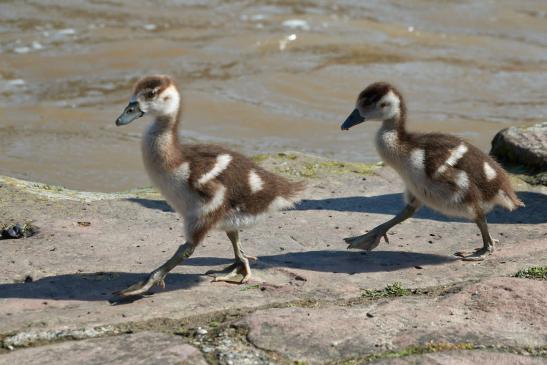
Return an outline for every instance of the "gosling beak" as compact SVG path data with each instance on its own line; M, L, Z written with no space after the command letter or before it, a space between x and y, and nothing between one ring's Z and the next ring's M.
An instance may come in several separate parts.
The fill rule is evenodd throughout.
M128 104L121 115L116 119L116 126L120 126L128 124L144 115L144 112L142 112L137 101L133 101Z
M354 110L347 118L341 126L342 131L343 130L348 130L352 127L365 121L365 118L361 116L358 110L359 109L354 109Z

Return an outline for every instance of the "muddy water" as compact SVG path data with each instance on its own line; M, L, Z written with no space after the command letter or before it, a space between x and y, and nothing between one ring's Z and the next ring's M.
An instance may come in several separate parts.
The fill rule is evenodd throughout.
M184 109L183 136L189 141L217 141L250 153L294 149L346 160L378 161L372 142L378 125L372 122L343 133L338 125L352 109L356 94L368 83L379 79L396 83L406 96L410 116L409 127L415 130L451 132L464 137L486 150L494 133L505 126L529 124L544 120L547 113L547 1L460 1L405 0L393 1L212 1L182 0L160 1L136 0L117 1L5 0L0 2L0 173L79 189L109 191L149 185L140 158L139 137L146 123L142 120L124 128L116 128L113 121L126 104L131 85L142 75L158 72L174 75L182 87Z

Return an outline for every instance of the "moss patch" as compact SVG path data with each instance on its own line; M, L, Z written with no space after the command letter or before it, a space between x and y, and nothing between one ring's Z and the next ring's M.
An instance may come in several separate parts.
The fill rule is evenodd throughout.
M376 299L378 298L395 297L411 295L413 293L412 290L402 287L401 282L394 282L393 284L387 285L384 289L378 290L373 290L365 289L361 295L364 297Z
M260 164L261 163L269 158L271 156L268 154L258 154L251 157L251 159L255 162Z
M397 351L388 351L367 356L363 358L347 360L337 364L342 365L348 365L361 364L364 362L368 362L388 358L396 358L429 353L457 350L470 350L475 349L475 345L471 343L428 343L423 345L413 345Z
M520 354L530 356L538 356L545 357L545 346L535 347L528 347L520 348L516 347L494 346L487 346L480 344L476 344L465 342L459 343L432 342L421 345L412 345L396 351L388 351L377 353L362 357L344 360L344 361L331 363L338 365L353 365L369 363L388 358L398 358L417 355L440 352L457 351L468 351L480 349L482 350L498 352Z
M547 266L539 267L540 266L536 267L532 267L521 270L520 270L513 276L520 278L534 279L543 280L547 280Z
M260 288L260 284L253 284L251 285L246 285L240 288L240 291L245 291L249 290L258 289Z
M510 174L518 179L527 183L531 185L540 185L547 186L547 171L538 171L523 165L520 165L504 161L503 161L503 166Z
M285 175L297 177L317 178L323 175L334 174L345 174L352 173L362 175L371 175L378 166L371 164L348 162L333 161L309 155L290 152L273 154L261 154L253 156L254 161L275 172Z
M329 173L343 174L348 173L352 173L359 174L368 175L372 174L376 167L373 165L368 164L347 162L329 161L323 161L317 163L317 168L324 170Z
M381 358L405 357L406 356L421 354L457 350L472 350L475 346L471 343L430 343L423 345L415 345L407 347L399 351L392 351L384 353L371 356L370 360Z
M547 186L547 172L543 172L539 173L530 175L526 175L522 174L517 176L520 178L524 181L532 185L540 185Z

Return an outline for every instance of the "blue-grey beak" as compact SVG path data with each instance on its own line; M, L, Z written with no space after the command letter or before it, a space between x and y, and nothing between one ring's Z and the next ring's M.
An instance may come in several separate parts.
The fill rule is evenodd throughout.
M365 118L361 116L358 110L359 109L354 109L354 110L347 118L341 126L342 131L343 130L348 130L352 127L365 121Z
M142 112L137 101L133 101L128 104L121 115L116 119L116 126L120 126L128 124L144 115L144 112Z

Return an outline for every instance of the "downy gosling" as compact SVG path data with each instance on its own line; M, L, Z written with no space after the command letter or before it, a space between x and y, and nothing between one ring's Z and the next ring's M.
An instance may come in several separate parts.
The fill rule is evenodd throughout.
M346 130L367 120L381 121L382 124L376 135L376 148L384 163L394 169L403 180L406 187L405 196L406 205L400 213L390 220L376 227L364 235L347 238L348 248L371 250L377 247L382 237L387 241L387 233L389 229L412 216L421 206L425 205L448 216L464 217L475 222L480 230L484 246L467 255L456 253L465 260L481 260L494 251L495 240L489 234L486 218L487 213L498 205L511 211L524 205L517 197L503 168L495 161L476 147L461 139L450 135L435 133L420 134L408 132L406 128L406 107L401 93L393 86L384 82L378 82L370 85L359 94L355 109L341 126L341 130Z
M126 296L143 294L155 285L165 287L164 279L168 272L191 255L210 230L215 228L225 231L233 247L236 262L226 268L228 275L215 277L215 281L226 281L247 282L251 275L248 257L241 248L238 230L251 226L265 213L291 207L304 187L303 182L291 182L262 168L245 156L217 145L205 144L180 144L178 131L181 114L181 97L173 80L168 76L156 75L145 77L136 83L128 105L116 121L117 126L125 125L143 116L149 116L153 119L142 139L142 152L145 168L151 180L168 202L184 220L186 242L180 246L174 255L162 265L150 273L147 279L116 293L121 296Z

